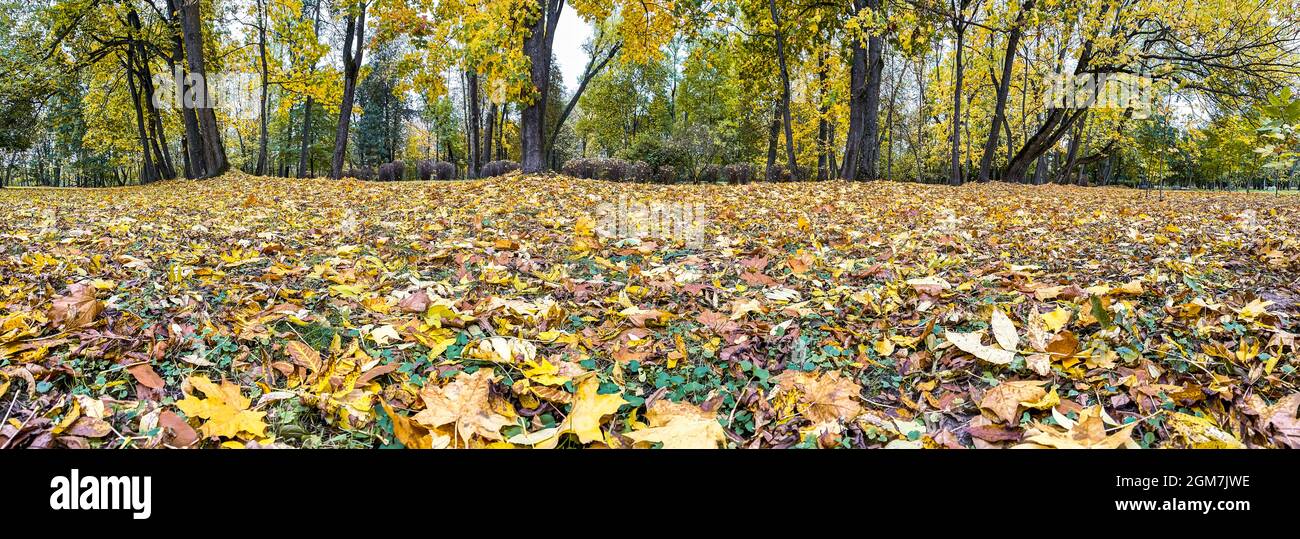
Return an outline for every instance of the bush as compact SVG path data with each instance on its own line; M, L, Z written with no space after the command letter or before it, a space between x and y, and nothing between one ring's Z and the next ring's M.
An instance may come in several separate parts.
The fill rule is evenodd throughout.
M417 162L416 167L420 181L428 181L432 178L436 171L435 162L431 160L421 160Z
M715 183L724 179L723 167L713 164L707 164L700 168L699 172L696 178L696 182Z
M443 161L437 161L433 163L434 169L434 175L437 180L444 181L456 179L458 170L455 164Z
M622 157L644 160L657 171L664 166L672 167L674 171L688 175L693 168L693 159L691 153L687 147L674 138L662 138L656 135L644 134L635 139L631 146L620 152Z
M613 158L611 159L599 159L595 167L596 171L595 178L611 181L622 181L627 178L630 165L622 159Z
M654 167L643 161L635 161L629 168L628 180L639 182L648 182L652 180L654 175Z
M661 165L655 169L655 181L666 184L674 182L677 178L677 169L671 165Z
M723 175L730 184L734 185L747 184L752 182L755 177L754 167L748 163L733 163L723 167Z
M764 178L766 181L771 182L788 181L790 178L785 166L779 164L775 164L766 168Z
M585 158L577 158L566 161L562 166L561 170L563 174L569 176L577 178L591 178L592 160Z
M344 171L342 176L367 181L373 180L375 175L372 168L362 166L364 167L355 167Z
M797 167L792 173L785 165L776 164L766 170L765 177L767 181L797 181L808 177L808 169L805 167Z
M405 164L399 161L395 161L380 166L378 177L379 181L401 181L404 177Z
M507 160L501 160L497 161L492 161L484 165L481 175L484 177L491 177L500 176L515 171L520 170L520 165L515 162Z

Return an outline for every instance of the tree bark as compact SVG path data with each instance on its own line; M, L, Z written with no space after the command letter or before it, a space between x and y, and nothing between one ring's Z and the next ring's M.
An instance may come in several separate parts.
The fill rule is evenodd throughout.
M196 147L203 157L200 169L196 165L195 176L201 178L215 177L224 173L229 167L214 110L211 105L204 57L202 23L199 0L177 0L181 2L180 15L186 60L191 75L198 76L200 83L198 94L200 102L193 105L198 126L198 137L189 143Z
M142 163L139 181L144 185L160 179L154 163L148 135L146 130L141 96L135 81L135 50L132 46L127 54L126 65L128 87L131 96L139 142L141 147Z
M482 164L482 154L480 145L481 139L481 109L479 95L479 83L477 73L472 70L465 71L466 90L467 120L467 144L467 178L477 178Z
M850 122L846 140L846 148L841 173L842 178L848 180L871 180L877 178L879 150L879 114L881 79L883 68L883 37L872 35L867 40L865 49L860 42L853 44L850 71ZM880 6L880 0L854 0L854 10L870 9L877 10Z
M790 111L791 91L785 49L784 33L781 29L781 19L776 8L775 0L769 0L770 15L775 27L776 52L782 85L781 108L781 113L785 137L787 157L787 168L792 179L798 176L797 162L794 150L791 115Z
M303 120L298 167L298 178L307 178L310 174L308 165L311 141L310 126L311 128L311 111L314 104L314 97L309 95L306 100L304 105ZM320 19L320 1L313 2L313 15L314 35L319 35ZM310 70L312 74L315 70L315 66L313 65Z
M1025 0L1018 13L1008 36L1002 68L1001 76L997 83L995 106L993 119L980 163L977 181L982 182L987 182L990 178L993 159L998 143L999 133L999 124L1006 122L1005 111L1016 53L1022 33L1022 29L1028 14L1033 10L1035 0Z
M196 143L200 137L200 133L197 117L193 108L180 106L180 111L184 128L182 139L182 152L184 156L184 173L187 178L199 178L197 170L206 170L206 166L201 149L201 144ZM181 69L174 62L184 62L184 48L182 36L181 16L175 0L167 0L167 6L169 17L168 23L171 27L172 37L172 53L171 68L175 80L177 91L181 91L183 78Z
M358 74L363 59L366 10L367 4L362 2L358 4L356 12L346 15L344 48L343 49L344 73L344 90L341 102L334 148L331 163L331 178L338 179L342 177L342 169L347 147L351 116L354 103Z
M266 32L267 17L266 12L266 5L264 0L257 0L258 40L258 50L260 66L261 86L259 109L259 144L258 157L255 168L255 175L261 176L266 174L268 155L268 87L269 71L266 48L267 41Z
M532 25L530 34L523 44L523 52L530 60L530 78L535 90L534 98L521 110L521 122L522 170L526 173L536 173L544 171L546 167L546 158L544 134L545 114L548 99L551 58L555 32L564 4L564 0L537 0L539 8L539 15Z
M962 169L960 159L961 132L962 122L962 93L964 73L963 57L964 39L966 24L961 18L968 1L962 0L953 23L956 39L954 55L955 61L953 100L952 113L952 131L951 136L949 185L961 185L963 181Z

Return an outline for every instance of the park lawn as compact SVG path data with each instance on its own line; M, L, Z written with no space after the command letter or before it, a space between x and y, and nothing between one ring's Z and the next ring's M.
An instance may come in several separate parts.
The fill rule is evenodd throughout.
M104 190L0 189L0 447L375 447L577 447L1240 447L1300 447L1295 337L1300 298L1300 203L1289 195L982 184L953 187L891 182L665 186L581 180L559 176L512 176L476 181L389 183L228 176ZM628 207L690 208L703 224L696 239L605 234L611 208Z

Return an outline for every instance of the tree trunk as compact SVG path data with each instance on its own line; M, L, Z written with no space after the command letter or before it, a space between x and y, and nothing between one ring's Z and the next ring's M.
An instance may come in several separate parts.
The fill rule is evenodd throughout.
M140 19L134 8L129 8L127 15L128 23L132 29L129 40L128 46L132 48L134 71L140 82L139 91L143 103L149 144L144 150L153 152L153 163L159 179L170 179L176 176L171 160L161 117L154 102L155 90L152 73L149 66L149 56L144 44L138 37L141 31Z
M259 144L258 157L255 168L255 175L261 176L266 174L268 157L268 100L269 72L266 48L267 39L266 34L266 27L267 21L265 0L257 0L258 36L258 51L260 64L261 86L259 109Z
M1075 122L1086 114L1087 109L1070 110L1066 109L1052 109L1048 114L1044 122L1035 133L1026 140L1025 144L1012 158L1008 164L1004 180L1011 182L1018 182L1022 180L1030 165L1041 155L1047 151L1061 139Z
M817 149L817 163L816 178L820 181L828 180L829 175L828 168L828 151L830 147L828 139L829 123L827 119L828 113L828 105L826 101L827 73L826 52L818 52L816 69L818 84L817 88L818 118Z
M180 111L184 128L182 139L182 153L184 157L184 173L187 178L198 178L197 170L206 170L206 166L201 149L201 145L196 143L200 136L200 132L194 108L182 106L178 99L177 107ZM171 28L172 38L172 57L169 62L175 81L178 93L182 89L183 75L182 70L175 62L184 62L184 47L182 37L181 16L175 0L167 0L167 5L169 17L168 23Z
M1006 122L1005 111L1016 53L1022 32L1022 28L1028 14L1033 10L1035 0L1025 0L1018 13L1008 36L1002 68L1001 77L997 82L995 106L993 119L980 163L977 181L984 182L989 181L994 154L998 145L999 131L999 124Z
M342 169L347 147L351 115L354 103L358 74L363 59L366 10L367 5L363 2L358 4L356 14L350 13L346 16L345 35L343 52L344 68L344 90L341 102L335 142L331 163L331 178L338 179L342 177Z
M298 178L305 178L310 176L309 165L309 157L311 141L310 126L311 128L311 111L314 104L314 98L309 95L306 100L304 106L302 132L298 168ZM320 1L313 2L313 14L314 34L319 35L320 19ZM314 74L316 65L313 65L309 71Z
M199 0L177 0L181 2L180 15L186 60L191 76L197 76L199 81L197 96L200 102L193 104L198 127L198 137L189 143L193 146L197 146L203 157L201 169L196 166L195 176L202 178L214 177L223 174L229 167L212 103L210 98L203 51L203 34Z
M591 80L600 73L621 48L622 44L618 43L611 47L604 57L598 60L594 55L589 61L580 80L579 85L560 114L549 138L546 142L546 156L550 155L564 123L573 111Z
M565 0L537 0L539 7L539 16L532 26L530 34L523 44L523 52L530 60L530 78L535 90L534 98L521 110L521 122L522 170L526 173L536 173L544 171L546 167L545 142L544 138L545 112L548 98L551 58L555 32Z
M141 147L142 165L139 180L141 184L147 184L159 179L158 173L155 167L145 124L143 108L139 91L135 81L136 75L135 64L135 50L132 46L127 54L126 67L126 77L134 111L139 143Z
M964 71L963 59L964 39L966 24L959 19L962 12L958 11L958 19L953 23L956 34L954 84L952 114L952 132L951 136L949 185L961 185L963 180L960 156L962 118L962 94Z
M498 111L498 107L496 103L490 101L489 103L486 121L484 122L485 130L483 138L483 160L486 162L494 160L493 154L494 150L494 142Z
M781 122L780 111L780 103L774 105L772 118L769 127L768 145L766 161L765 175L769 174L772 170L776 163L778 139L779 135Z
M782 85L781 112L786 145L788 172L791 178L797 178L798 172L793 140L792 125L790 108L791 98L791 91L785 49L784 33L781 29L781 19L777 11L775 0L769 0L770 14L775 27L776 49L778 64Z
M846 139L846 148L840 177L847 180L872 180L878 178L879 142L879 115L881 80L883 69L883 38L876 35L868 36L865 50L860 42L853 43L850 73L850 124ZM864 9L879 10L881 0L854 0L854 6L857 11Z
M466 98L468 111L467 130L468 142L467 177L472 178L477 178L482 164L482 153L480 145L481 139L481 113L478 74L470 69L466 74L467 87Z

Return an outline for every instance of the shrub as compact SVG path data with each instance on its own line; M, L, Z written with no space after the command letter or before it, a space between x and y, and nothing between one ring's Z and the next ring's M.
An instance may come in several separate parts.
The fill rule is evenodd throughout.
M577 158L566 161L561 168L562 173L568 176L579 178L590 178L592 165L590 159L584 158Z
M628 158L643 160L653 167L656 171L663 166L669 166L678 172L685 172L693 169L693 161L691 153L687 147L675 138L664 138L657 135L643 134L635 139L631 146L620 152L620 156Z
M594 176L599 179L614 181L622 181L628 177L628 172L630 165L622 159L613 158L611 159L599 159L595 167L597 174Z
M723 173L728 183L735 185L746 184L752 182L755 177L754 167L748 163L733 163L723 167Z
M515 162L507 160L501 160L497 161L492 161L484 165L483 169L481 172L483 177L491 177L500 176L520 169L520 165Z
M724 179L723 170L721 166L713 164L705 164L700 170L696 178L696 182L715 183Z
M437 161L433 163L434 167L435 178L438 180L443 181L456 179L458 170L455 164L444 161Z
M639 182L647 182L652 180L654 175L654 170L652 166L643 161L635 161L629 168L628 180Z
M765 177L767 181L798 181L807 178L810 170L806 167L797 166L792 173L785 165L776 164L766 170Z
M399 181L403 179L405 167L404 163L399 161L395 161L380 166L378 177L379 181Z
M655 169L655 181L666 184L669 183L673 183L677 178L677 169L671 165L661 165Z
M435 173L435 162L431 160L419 160L416 166L420 181L429 181Z
M355 167L344 171L342 176L354 178L360 180L369 181L374 179L374 171L372 168L363 166L364 167Z
M788 181L790 178L788 171L784 165L775 164L766 168L764 177L766 181L773 182Z

